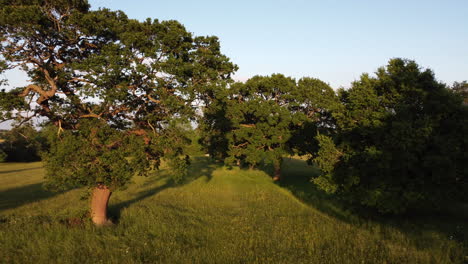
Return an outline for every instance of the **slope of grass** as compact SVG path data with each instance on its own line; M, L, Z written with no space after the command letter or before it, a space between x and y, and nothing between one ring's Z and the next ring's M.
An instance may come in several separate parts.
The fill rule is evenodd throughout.
M6 263L462 263L467 260L465 237L452 235L438 228L440 221L427 220L427 225L413 224L411 232L405 229L406 225L399 220L380 221L366 220L342 209L336 202L311 189L307 176L316 172L301 161L286 159L283 186L275 185L264 171L229 169L209 162L206 158L195 158L190 171L190 176L182 185L174 185L168 178L170 172L163 170L151 177L137 177L127 190L114 193L111 198L110 213L117 225L97 229L86 220L88 200L80 198L85 190L74 190L62 193L51 193L41 189L43 173L40 163L16 164L0 164L0 263ZM449 222L459 226L461 235L467 227L463 222Z

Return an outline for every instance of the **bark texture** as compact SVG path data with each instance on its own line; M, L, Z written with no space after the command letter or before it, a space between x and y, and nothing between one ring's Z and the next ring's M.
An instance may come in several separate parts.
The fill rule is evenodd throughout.
M103 185L99 185L94 188L92 195L91 204L91 216L93 223L97 226L101 226L106 225L111 223L107 217L107 212L108 202L112 192L110 190L107 186Z

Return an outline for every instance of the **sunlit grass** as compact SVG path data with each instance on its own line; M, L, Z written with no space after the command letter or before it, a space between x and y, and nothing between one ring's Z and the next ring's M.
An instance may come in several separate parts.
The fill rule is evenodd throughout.
M111 198L110 213L116 225L97 229L86 220L88 200L80 198L85 190L74 190L63 193L51 193L41 189L43 173L40 163L16 164L0 164L0 262L5 263L462 263L466 260L466 224L453 220L450 224L459 226L460 233L442 228L439 220L397 220L381 221L364 219L343 208L332 199L314 191L308 181L308 176L317 172L302 161L286 159L283 184L277 186L266 173L260 170L229 169L209 162L207 158L198 157L194 160L188 180L180 185L174 185L168 178L170 172L163 170L149 178L137 177L127 190L114 193Z

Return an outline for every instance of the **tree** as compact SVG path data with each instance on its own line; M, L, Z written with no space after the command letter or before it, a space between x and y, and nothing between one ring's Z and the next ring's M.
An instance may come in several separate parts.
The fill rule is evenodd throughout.
M232 130L226 135L229 143L227 163L231 163L239 161L246 165L253 167L257 166L262 163L268 163L273 165L274 171L274 180L280 180L282 157L290 152L287 143L291 136L290 127L294 122L298 122L291 113L288 106L292 99L292 93L296 87L295 80L284 76L280 74L275 74L269 77L256 76L250 79L244 84L238 83L231 88L234 95L229 103L226 114L226 118L232 123Z
M289 144L295 151L298 155L308 155L309 157L318 151L319 146L318 135L331 135L335 133L335 129L333 113L339 110L341 105L335 92L327 83L315 78L304 77L298 81L297 88L293 94L294 102L291 108L292 113L301 113L304 115L299 125L293 128L293 134L290 140ZM310 158L307 162L311 163Z
M204 105L202 109L202 114L199 120L197 130L200 137L199 139L199 143L204 151L209 154L212 159L218 162L224 162L228 155L227 152L229 147L229 143L226 136L232 129L232 122L227 117L226 112L234 95L228 87L220 87L220 89L212 90L212 92L204 101Z
M282 157L297 152L304 154L309 150L305 145L316 144L316 140L309 133L312 127L315 134L327 128L330 116L328 109L337 104L335 93L328 85L317 79L309 78L302 78L298 83L293 79L280 74L275 74L271 76L256 76L250 79L245 83L237 83L224 91L219 93L205 109L204 114L205 122L201 128L205 133L205 143L213 157L224 158L226 163L231 164L235 163L254 167L263 163L272 164L274 169L274 180L280 180Z
M466 137L468 131L467 108L461 104L461 98L455 95L443 84L438 82L431 70L423 70L413 61L393 58L386 67L379 68L374 78L364 73L358 81L353 83L350 90L340 90L340 99L343 105L341 110L334 113L336 131L336 135L318 137L320 148L313 160L324 173L313 181L325 191L338 193L352 202L376 209L383 213L401 213L410 209L440 207L449 202L466 201L466 193L468 189L466 148L468 141Z
M186 138L178 127L195 116L194 102L215 87L229 81L231 73L237 68L220 51L220 46L217 37L197 37L186 31L184 27L176 21L147 20L142 22L130 19L122 12L105 9L90 11L86 0L36 0L32 1L9 0L1 2L0 23L0 64L3 70L17 68L27 73L30 79L29 85L0 93L2 119L13 119L20 125L33 118L40 117L55 128L48 127L50 150L45 161L49 186L62 189L71 186L88 186L93 189L91 208L91 216L94 223L100 225L107 223L107 202L112 192L125 186L134 174L146 175L153 167L158 167L162 157L166 158L175 170L175 179L183 175L188 160L183 151Z

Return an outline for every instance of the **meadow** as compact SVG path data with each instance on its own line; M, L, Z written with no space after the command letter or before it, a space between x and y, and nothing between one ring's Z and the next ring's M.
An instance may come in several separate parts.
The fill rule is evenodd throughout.
M0 163L0 263L464 263L468 263L467 221L463 218L439 215L415 216L408 215L397 218L359 214L315 189L309 181L309 176L318 172L301 160L289 158L284 160L283 178L280 184L274 183L266 170L245 170L227 167L213 163L206 157L194 157L189 172L189 177L180 184L174 184L170 179L170 172L163 168L149 177L136 177L126 190L114 192L108 208L115 225L98 228L89 221L88 202L85 189L77 189L56 193L44 190L42 186L44 173L41 163Z

